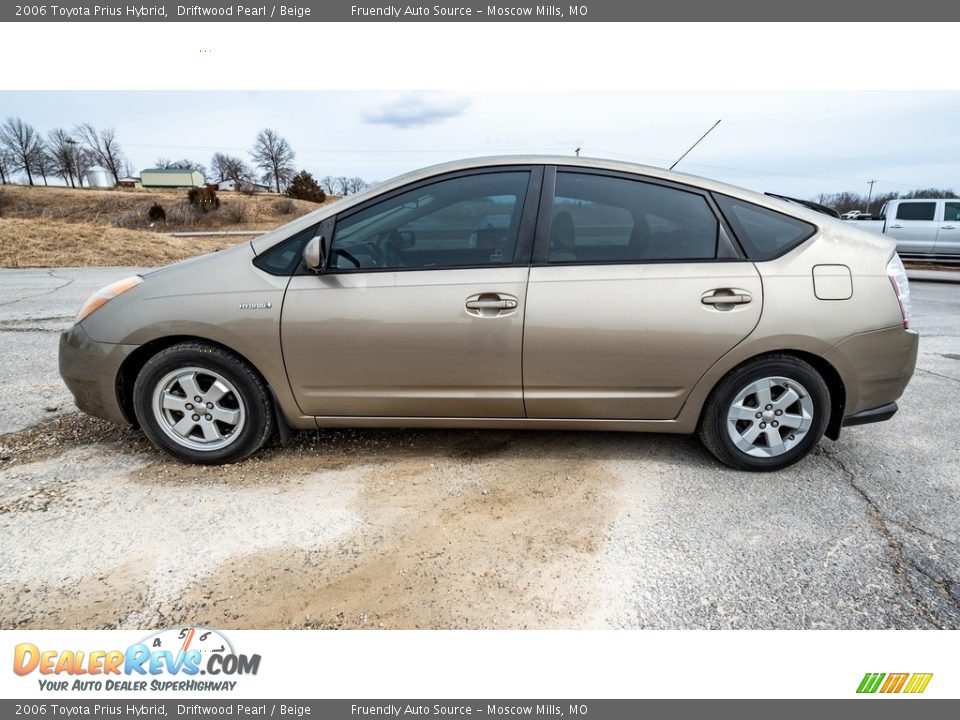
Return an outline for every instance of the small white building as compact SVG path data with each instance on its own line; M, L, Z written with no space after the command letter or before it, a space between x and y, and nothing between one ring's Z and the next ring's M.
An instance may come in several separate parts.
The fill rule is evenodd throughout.
M142 187L140 177L128 176L126 177L122 177L118 182L118 187L128 189L137 189Z
M272 192L272 186L250 181L244 182L240 188L237 187L237 183L231 179L221 179L215 183L217 191L235 191L240 190L256 192Z
M205 177L197 170L169 168L153 168L141 171L140 181L143 188L180 188L203 187L205 183Z
M110 172L101 166L92 166L86 172L86 178L88 186L92 188L112 188L116 185Z

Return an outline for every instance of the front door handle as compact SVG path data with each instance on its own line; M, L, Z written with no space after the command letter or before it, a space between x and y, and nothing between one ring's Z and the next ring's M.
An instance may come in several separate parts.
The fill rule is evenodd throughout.
M946 230L951 230L955 229L955 226L949 225L944 225L939 229Z
M752 301L752 296L747 290L726 288L709 291L701 297L701 303L708 306L711 306L719 310L725 310L732 309L734 306L747 304Z
M901 229L903 226L899 224L895 224L888 226L892 229Z
M501 315L509 315L518 308L518 299L514 296L504 293L482 293L468 297L465 302L466 313L479 317L495 317Z

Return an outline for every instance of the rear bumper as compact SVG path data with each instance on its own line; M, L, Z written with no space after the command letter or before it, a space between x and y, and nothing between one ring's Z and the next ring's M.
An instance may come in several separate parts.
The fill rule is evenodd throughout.
M885 421L890 419L897 412L898 407L896 402L891 402L884 405L844 417L842 423L843 427L847 427L867 424Z
M897 327L857 334L847 338L830 350L824 357L840 374L846 393L844 417L854 417L894 403L902 394L913 374L916 363L920 336L916 332Z
M116 382L121 364L137 346L102 343L92 340L80 324L76 324L67 331L61 334L59 346L59 368L60 374L74 398L77 407L84 412L121 424L128 424L118 398Z

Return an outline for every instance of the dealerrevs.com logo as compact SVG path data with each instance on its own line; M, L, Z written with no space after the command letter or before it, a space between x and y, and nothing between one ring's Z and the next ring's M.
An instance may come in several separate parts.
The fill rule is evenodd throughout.
M859 694L871 694L875 693L886 694L919 694L924 692L933 676L933 673L868 673L864 675L856 691Z
M257 674L261 659L259 654L237 654L223 633L201 627L181 627L161 631L123 650L86 650L41 648L31 643L21 643L15 646L13 669L18 676L38 675L39 689L49 691L233 691L238 684L234 677Z

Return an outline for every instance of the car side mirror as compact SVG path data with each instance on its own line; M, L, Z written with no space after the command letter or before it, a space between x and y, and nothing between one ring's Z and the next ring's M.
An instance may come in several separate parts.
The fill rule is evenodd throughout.
M328 243L325 236L318 235L309 240L303 251L303 258L306 265L309 269L317 273L324 273L326 266L326 262L329 250Z

